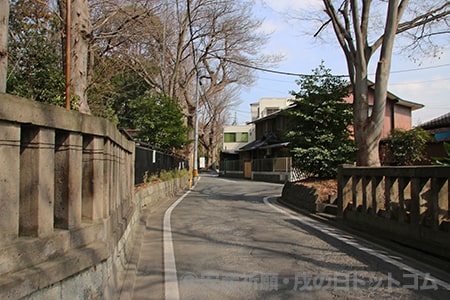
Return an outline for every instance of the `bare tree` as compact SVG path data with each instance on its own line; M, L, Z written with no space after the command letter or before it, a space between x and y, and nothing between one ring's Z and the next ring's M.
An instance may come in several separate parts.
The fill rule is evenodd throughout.
M108 1L94 1L91 5L93 16L93 22L96 34L95 39L100 55L112 55L119 56L122 62L139 74L152 89L169 97L178 99L187 118L187 124L193 127L196 108L195 97L197 74L202 84L198 108L201 112L224 114L224 110L217 109L212 102L219 98L225 108L233 102L228 90L253 83L253 71L236 63L264 66L275 61L274 57L266 57L258 53L268 38L257 31L261 23L252 16L251 1L199 0L184 1L174 0L136 1L125 6L120 1L110 0ZM221 115L216 115L215 120L203 121L214 134L221 132ZM205 138L204 147L217 148L215 138Z
M7 72L8 52L8 42L7 44L8 36L8 30L9 8L9 0L0 0L0 93L5 93L6 91Z
M231 107L237 104L233 99L236 99L237 88L227 88L220 93L212 95L210 99L203 99L204 106L199 110L199 141L201 146L205 149L205 153L208 159L207 164L208 167L217 162L218 159L219 147L222 141L222 129L226 122L229 110ZM202 92L201 98L207 97Z
M77 99L77 104L79 112L90 114L87 96L88 82L88 72L89 50L93 34L93 30L91 22L88 1L86 0L71 0L71 67L70 73L71 75L71 86L72 92ZM67 19L66 16L66 5L68 0L58 0L58 4L61 15L65 25ZM64 40L68 37L65 34ZM64 41L62 45L66 45Z
M450 3L446 1L420 1L398 0L379 1L367 0L345 0L341 1L323 0L324 7L329 20L324 22L319 32L328 24L332 24L337 39L345 55L351 82L353 88L354 102L353 106L354 114L354 133L358 150L357 155L357 165L376 166L380 165L378 146L383 126L388 83L395 38L397 34L416 30L415 35L414 45L424 38L432 36L436 33L433 29L436 24L447 24L447 34L450 9ZM379 53L378 63L376 68L375 85L375 97L371 114L369 114L368 77L368 67L370 59L377 53ZM375 24L379 14L384 15L384 19Z
M201 70L201 76L208 79L206 97L219 92L230 84L245 85L252 83L252 71L244 67L228 62L232 60L255 65L263 65L271 60L260 55L258 51L266 41L266 37L256 33L260 23L251 16L251 1L226 1L198 0L188 1L191 5L188 16L187 1L168 0L133 2L133 5L122 6L119 1L110 1L98 1L93 4L93 22L96 34L95 38L103 53L119 55L154 89L170 97L179 99L185 108L187 115L191 115L195 108L193 96L194 95L197 70ZM196 44L194 54L190 43Z
M267 37L256 32L261 23L252 17L251 10L251 3L247 1L222 1L200 0L196 1L188 1L191 6L187 20L180 8L178 20L189 30L189 39L184 41L195 46L187 49L186 45L179 50L186 49L179 54L180 62L189 55L191 61L195 58L196 67L188 62L175 66L175 70L182 70L188 80L184 81L173 81L170 90L179 93L178 97L184 100L184 104L190 115L195 109L195 104L189 92L193 90L192 86L195 82L196 71L200 73L200 78L205 78L203 87L206 99L213 99L215 95L222 92L227 87L234 86L250 85L253 81L253 73L250 69L234 63L232 61L240 62L241 64L260 65L269 62L270 58L259 55L258 51L266 41Z

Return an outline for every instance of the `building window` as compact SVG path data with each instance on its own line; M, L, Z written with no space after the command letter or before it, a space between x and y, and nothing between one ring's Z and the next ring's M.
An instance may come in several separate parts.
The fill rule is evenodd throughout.
M243 132L242 134L241 132L241 137L240 142L248 142L248 134L247 132Z
M236 133L224 133L224 141L225 143L236 142Z
M280 109L276 107L269 107L267 108L266 109L266 114L269 115L270 115L278 111Z

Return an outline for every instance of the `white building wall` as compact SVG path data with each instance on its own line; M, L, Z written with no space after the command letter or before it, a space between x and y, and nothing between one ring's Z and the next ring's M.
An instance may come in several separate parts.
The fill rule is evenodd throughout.
M281 109L286 107L292 104L293 102L292 98L261 98L258 103L254 103L250 104L251 108L251 111L252 121L256 120L256 119L264 117L271 114L275 110Z
M233 152L237 150L247 144L254 141L255 139L255 131L253 123L248 125L236 125L224 126L223 133L223 148L222 150L226 152ZM225 134L227 133L235 133L237 138L237 142L225 142ZM248 141L244 142L240 142L240 136L241 138L243 132L248 134Z

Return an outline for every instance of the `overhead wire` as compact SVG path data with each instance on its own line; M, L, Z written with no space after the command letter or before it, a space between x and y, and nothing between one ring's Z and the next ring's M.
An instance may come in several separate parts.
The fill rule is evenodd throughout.
M276 70L255 66L240 62L224 57L217 55L212 55L215 57L222 60L238 65L252 69L270 73L288 76L293 76L300 77L298 76L309 77L315 76L317 75L299 73L289 72ZM450 66L450 64L443 64L441 65L433 66L416 68L400 70L395 70L390 72L391 74L418 71L438 68ZM324 75L321 77L337 77L342 78L349 77L349 75ZM375 74L370 74L373 75Z
M417 84L422 83L434 82L441 81L445 81L450 80L450 78L439 78L441 79L436 79L420 81L403 82L399 83L391 83L389 84L390 86L401 85Z
M310 77L315 76L316 78L316 75L297 73L274 70L251 65L243 63L227 58L217 55L212 55L219 59L238 65L248 68L265 72L289 76L293 76L300 77L298 76ZM317 77L339 77L341 78L344 77L348 77L348 75L325 75Z
M419 71L424 70L433 69L437 68L450 66L450 64L445 64L441 65L433 66L418 68L409 69L393 71L390 72L391 74L396 73L402 73L406 72Z

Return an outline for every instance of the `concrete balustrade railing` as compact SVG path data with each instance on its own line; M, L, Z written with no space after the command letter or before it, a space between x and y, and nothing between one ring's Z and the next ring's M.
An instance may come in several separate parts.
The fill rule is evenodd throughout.
M369 232L369 233L401 242L410 246L445 257L450 258L450 220L449 215L450 193L449 185L450 173L450 166L379 167L375 168L345 166L338 171L338 215L343 222Z
M19 298L73 275L110 257L118 242L129 229L128 225L135 211L134 194L134 143L121 134L112 124L103 119L5 94L0 95L0 298Z

